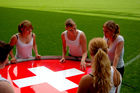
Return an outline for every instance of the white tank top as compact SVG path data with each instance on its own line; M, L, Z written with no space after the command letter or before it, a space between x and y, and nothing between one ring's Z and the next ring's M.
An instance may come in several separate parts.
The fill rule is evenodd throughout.
M17 39L16 48L16 58L18 58L23 59L32 57L32 53L33 43L33 36L31 40L28 44L23 43L19 38L19 35L17 35Z
M81 56L82 56L82 48L79 41L80 39L80 35L82 31L78 30L77 29L78 33L78 34L75 40L73 41L68 39L67 35L67 31L64 32L65 35L66 45L67 46L69 47L69 53L73 56L78 56L76 57Z
M118 35L118 36L114 41L111 48L108 49L108 55L111 62L111 64L112 64L114 60L115 54L116 45L120 42L123 41L124 43L124 38L120 35ZM124 54L124 45L123 48L121 52L121 53L117 66L117 68L120 68L124 66L124 62L123 58ZM107 42L107 38L104 37L104 38Z
M116 89L116 86L115 88L113 79L114 71L113 67L112 66L111 69L111 84L112 82L111 86L112 85L111 89L109 93L115 93Z

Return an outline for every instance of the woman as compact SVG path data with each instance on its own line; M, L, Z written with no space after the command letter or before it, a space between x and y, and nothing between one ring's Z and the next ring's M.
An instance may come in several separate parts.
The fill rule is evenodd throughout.
M86 62L85 61L87 57L87 47L86 43L87 45L86 37L84 33L84 32L81 31L76 28L76 26L75 22L71 19L67 19L65 23L65 27L66 31L64 31L61 35L63 48L62 53L62 60L61 58L60 62L65 62L65 57L67 50L67 45L69 48L69 56L72 56L81 58L81 63L80 65L82 70L85 70L86 66Z
M113 21L108 21L104 23L103 28L104 34L104 38L106 41L108 45L108 55L110 59L112 65L117 68L117 69L121 74L123 78L124 70L124 62L123 58L124 54L124 40L123 36L120 35L120 28L118 24L117 24Z
M36 34L32 33L33 28L31 22L27 20L25 20L21 22L18 26L18 32L20 32L12 36L11 40L10 41L10 45L12 46L16 45L16 55L15 57L13 53L12 50L10 54L11 56L11 63L16 63L16 59L26 59L32 57L32 49L34 50L36 57L36 59L40 59L40 57L41 57L38 53L35 37L35 35Z
M3 43L5 42L0 41L0 69L3 69L8 62L8 55L12 48L9 44ZM9 81L2 77L1 76L0 74L0 93L14 93L13 87L11 85Z
M110 61L107 54L107 50L108 46L107 47L106 41L101 38L96 38L92 39L89 43L89 50L91 58L92 66L91 65L92 69L92 72L89 74L82 77L80 81L77 93L115 93L116 89L116 87L120 84L121 80L121 76L117 70L116 69L116 68L110 65Z

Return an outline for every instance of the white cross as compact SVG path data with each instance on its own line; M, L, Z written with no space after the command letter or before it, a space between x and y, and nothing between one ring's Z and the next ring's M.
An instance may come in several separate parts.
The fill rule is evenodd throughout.
M20 88L32 85L34 85L46 82L47 83L49 84L60 91L63 91L77 87L78 87L78 85L67 79L65 78L68 77L73 76L85 73L81 71L74 68L61 71L55 72L47 68L48 67L40 66L42 67L29 68L30 71L36 75L36 76L26 78L15 80L12 81Z

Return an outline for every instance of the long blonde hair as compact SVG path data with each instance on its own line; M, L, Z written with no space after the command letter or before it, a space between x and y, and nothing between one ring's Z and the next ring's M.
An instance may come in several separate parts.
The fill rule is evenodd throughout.
M105 41L106 40L104 40L101 38L92 38L94 39L90 40L89 45L89 49L90 55L94 57L92 61L92 66L93 82L93 86L97 91L97 93L109 93L109 92L111 88L111 70L110 65L111 67L109 59L107 55L107 47L108 47Z

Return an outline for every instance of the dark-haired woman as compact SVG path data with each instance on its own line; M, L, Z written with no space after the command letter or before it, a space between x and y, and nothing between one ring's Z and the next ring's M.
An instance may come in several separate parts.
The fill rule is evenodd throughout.
M41 57L38 53L35 37L35 33L32 33L33 27L30 21L29 20L25 20L21 22L18 26L18 32L20 32L12 36L11 40L10 41L10 45L12 46L16 45L16 53L15 57L13 53L12 50L10 54L11 56L11 63L16 63L16 59L27 59L31 57L32 57L32 49L33 49L35 53L36 59L40 59L40 57Z

